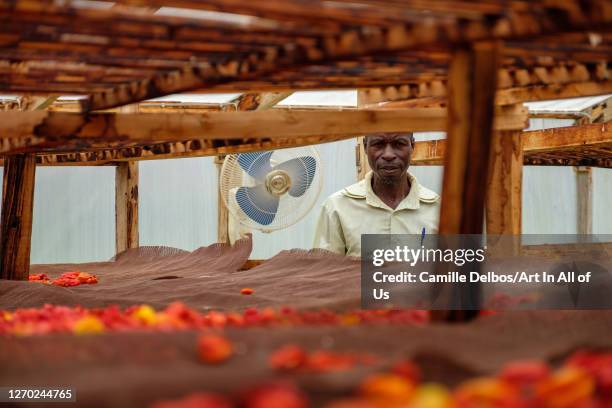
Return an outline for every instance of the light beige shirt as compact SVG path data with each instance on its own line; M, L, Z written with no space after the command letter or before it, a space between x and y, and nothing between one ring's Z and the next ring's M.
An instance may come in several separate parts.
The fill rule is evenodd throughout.
M363 180L331 195L324 203L317 224L313 247L351 256L361 256L361 234L421 234L424 227L427 234L435 234L438 230L440 203L439 195L419 184L416 178L412 174L407 173L411 187L409 193L399 204L396 209L392 209L375 194L371 186L372 172L369 172Z

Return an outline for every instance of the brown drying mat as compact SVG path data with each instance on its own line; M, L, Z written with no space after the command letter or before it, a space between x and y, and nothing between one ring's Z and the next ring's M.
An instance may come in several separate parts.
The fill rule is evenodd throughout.
M22 338L0 338L0 385L71 386L76 388L78 406L97 407L145 407L153 400L177 397L199 389L232 394L250 385L279 377L266 365L270 352L283 344L296 343L308 349L324 348L371 353L380 357L380 363L372 367L360 367L341 373L300 375L294 377L316 403L351 392L363 377L374 370L380 370L399 358L412 357L424 369L425 380L442 382L452 385L464 379L496 372L504 362L520 359L542 358L554 363L578 348L612 349L612 311L536 311L532 312L509 312L483 318L465 325L436 325L416 326L292 327L229 329L225 332L234 343L237 354L223 366L211 367L199 363L196 354L196 333L116 333L93 336L58 335Z
M101 307L116 304L122 307L146 303L158 309L179 300L196 309L241 310L247 307L280 307L286 305L299 309L312 308L346 309L360 307L360 259L346 257L320 250L290 250L282 252L252 269L240 270L250 255L252 241L244 239L233 246L216 244L189 252L167 247L145 247L127 251L117 256L115 261L81 264L33 265L31 273L45 273L54 279L64 272L77 270L97 275L100 283L67 288L45 285L38 283L0 280L0 309L13 309L21 307L41 307L44 303L93 307ZM586 287L580 288L578 304L586 308L601 308L599 304L592 304L598 299L608 299L607 295L612 289L612 259L597 259L597 263L603 271ZM560 262L539 256L496 258L491 270L533 271L554 270ZM566 304L571 308L570 293L565 285L542 284L546 290L541 299L542 304ZM491 292L499 290L512 295L531 293L532 287L506 284L490 287ZM253 288L254 294L247 296L239 294L242 288ZM420 293L426 293L427 287L417 285L410 289Z
M355 308L359 307L360 287L360 264L358 260L319 250L308 251L298 250L284 251L251 270L240 270L247 260L251 250L251 240L241 240L234 246L216 244L190 252L164 247L146 247L128 251L118 255L115 261L80 264L33 265L30 273L44 273L53 279L64 272L77 270L97 275L100 283L67 288L20 281L0 281L0 309L11 309L27 307L39 307L45 304L80 305L87 307L102 307L114 304L124 307L144 303L160 308L179 300L199 310L212 309L224 310L257 307L290 305L297 308L350 306ZM247 296L240 294L240 290L246 287L254 289L254 294Z

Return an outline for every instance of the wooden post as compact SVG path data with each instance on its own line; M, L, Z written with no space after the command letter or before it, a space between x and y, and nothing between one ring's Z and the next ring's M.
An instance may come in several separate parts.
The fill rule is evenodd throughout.
M479 42L456 50L453 54L449 71L447 131L447 148L445 160L439 234L479 234L483 232L484 204L489 163L494 113L494 102L498 64L498 44L494 42ZM466 285L458 286L450 284L442 287L440 293L441 299L451 299L456 293L463 299L469 299L472 304L479 304L480 290L478 285ZM433 312L432 317L436 320L466 320L477 315L479 310L467 310L461 311L442 310Z
M356 139L357 143L355 147L356 157L357 176L357 180L359 181L364 179L366 174L371 170L365 151L363 143L364 138L363 136Z
M116 167L115 198L116 245L116 252L119 253L131 248L137 248L139 244L138 213L138 180L139 176L138 167L138 161L128 161L118 163Z
M217 238L217 243L230 243L229 231L228 229L229 215L227 207L221 195L217 189L218 207L218 215ZM220 179L222 166L225 156L223 155L219 155L215 157L215 163L217 170L217 175L219 183L220 186Z
M521 131L499 131L494 133L492 142L489 175L487 186L486 219L488 234L508 234L517 235L521 233L521 213L523 154L523 140Z
M27 280L29 276L30 256L35 178L36 158L34 154L18 154L11 156L7 156L4 161L3 190L1 225L2 240L0 248L0 279Z
M577 234L592 234L593 206L592 175L592 167L580 166L575 167L577 179Z
M517 255L520 250L520 243L522 208L522 189L523 153L523 140L521 131L498 131L493 133L491 152L489 174L487 185L486 210L486 230L489 239L496 235L505 235L512 236L503 239L503 244L512 244L512 248L507 248Z
M364 147L363 142L364 137L362 136L357 138L356 153L357 181L364 180L366 174L371 170L365 151ZM368 103L370 96L367 90L358 90L357 97L357 107L362 108ZM380 97L382 98L382 94Z

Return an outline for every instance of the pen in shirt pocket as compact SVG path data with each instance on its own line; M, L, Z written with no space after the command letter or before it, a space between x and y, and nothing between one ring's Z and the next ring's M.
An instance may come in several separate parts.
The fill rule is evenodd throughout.
M423 244L426 233L426 228L424 227L422 228L421 237L421 247Z

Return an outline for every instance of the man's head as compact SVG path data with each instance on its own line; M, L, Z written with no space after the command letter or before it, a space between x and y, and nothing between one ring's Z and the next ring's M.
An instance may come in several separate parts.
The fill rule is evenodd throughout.
M363 140L365 152L368 158L369 164L372 170L383 182L394 183L404 177L410 164L412 154L414 147L414 137L412 133L378 133L365 136Z

